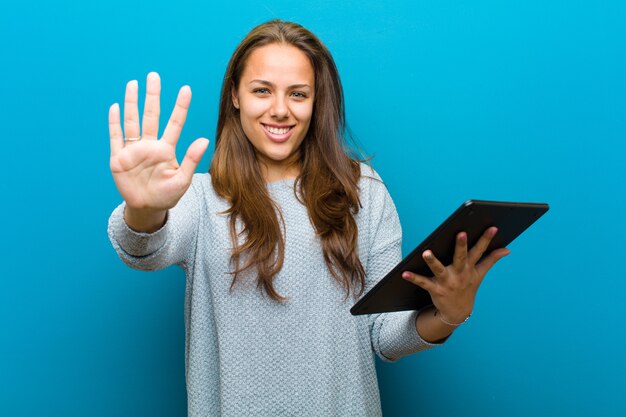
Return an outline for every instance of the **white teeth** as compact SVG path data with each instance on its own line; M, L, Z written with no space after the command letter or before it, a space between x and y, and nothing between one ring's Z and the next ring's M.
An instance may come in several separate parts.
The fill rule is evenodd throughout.
M265 127L270 133L280 135L287 133L290 129L290 127L280 128L273 127L269 126L266 125Z

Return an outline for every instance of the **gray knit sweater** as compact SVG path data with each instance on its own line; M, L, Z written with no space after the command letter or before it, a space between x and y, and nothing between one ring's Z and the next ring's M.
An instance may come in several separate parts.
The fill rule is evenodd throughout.
M415 329L416 311L353 317L348 311L357 298L345 299L345 290L331 276L324 261L320 243L309 220L306 208L294 196L294 180L284 180L267 184L270 194L280 207L285 221L285 254L284 265L274 281L278 293L288 298L286 302L276 302L257 289L253 275L246 277L230 290L232 277L229 273L231 246L226 215L221 214L229 205L214 192L209 174L196 174L189 189L175 207L169 211L166 224L153 234L137 233L128 228L123 219L123 203L114 210L109 220L109 237L120 258L130 267L143 270L158 270L177 263L186 273L185 310L186 340L186 374L189 416L376 416L381 414L379 394L375 369L374 353L387 362L433 346L420 338ZM366 289L370 288L401 259L401 228L394 204L378 175L368 166L362 165L362 177L359 184L362 207L356 218L359 232L358 244L359 254L366 271Z

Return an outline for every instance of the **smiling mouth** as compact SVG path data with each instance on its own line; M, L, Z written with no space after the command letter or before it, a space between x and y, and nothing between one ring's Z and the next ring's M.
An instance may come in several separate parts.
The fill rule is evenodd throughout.
M294 127L292 126L288 126L282 127L272 126L264 124L262 124L262 125L265 130L273 135L277 135L281 136L286 134Z

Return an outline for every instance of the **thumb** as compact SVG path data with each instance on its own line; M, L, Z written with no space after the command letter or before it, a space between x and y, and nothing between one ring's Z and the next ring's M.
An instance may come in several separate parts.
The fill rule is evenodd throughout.
M209 140L205 138L199 138L192 143L187 150L187 151L180 167L183 174L188 181L190 181L194 173L196 168L203 156L209 145Z

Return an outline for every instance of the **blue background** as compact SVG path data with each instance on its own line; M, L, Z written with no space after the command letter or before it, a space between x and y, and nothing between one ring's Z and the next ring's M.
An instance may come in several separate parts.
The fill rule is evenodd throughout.
M0 415L127 416L173 416L187 413L184 381L183 272L175 268L151 274L128 270L117 258L106 237L106 219L120 200L108 168L107 109L114 102L123 101L124 84L138 78L142 95L147 72L157 70L163 79L162 120L166 121L180 85L191 84L195 96L178 151L180 157L194 138L214 135L221 78L234 47L250 28L273 17L297 21L315 32L334 53L344 83L349 123L388 185L403 221L406 253L463 201L470 198L550 202L551 211L510 247L512 254L491 271L480 291L472 321L458 330L444 347L378 367L385 416L626 415L625 384L625 239L626 25L626 3L619 1L355 1L345 2L241 1L213 5L208 2L123 1L85 2L64 1L5 4L0 15L2 127L1 203L0 380ZM211 154L204 157L198 171L207 171Z

